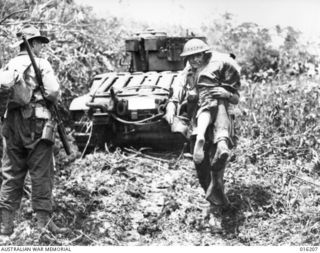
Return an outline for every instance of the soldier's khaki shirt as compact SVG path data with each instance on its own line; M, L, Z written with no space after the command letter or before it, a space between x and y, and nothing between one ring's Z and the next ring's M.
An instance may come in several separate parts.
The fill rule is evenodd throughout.
M11 59L7 65L0 71L0 87L9 89L15 84L17 79L23 78L28 86L33 90L34 101L37 102L43 100L40 90L36 88L38 88L38 84L36 80L36 76L33 68L31 65L31 61L26 50L18 54L15 58ZM44 94L47 99L54 102L59 98L60 92L60 86L52 68L51 64L45 59L35 57L35 61L41 73L43 83L44 87ZM36 113L38 117L42 118L46 118L50 117L50 112L42 105L37 103L36 108ZM24 71L28 68L28 71Z

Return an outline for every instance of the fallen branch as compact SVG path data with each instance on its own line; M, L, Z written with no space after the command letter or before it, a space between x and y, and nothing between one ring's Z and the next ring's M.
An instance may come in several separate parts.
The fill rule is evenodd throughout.
M71 244L80 239L85 235L81 234L68 242L70 243L68 244Z
M85 234L81 231L80 232L81 234L88 239L93 242L97 245L99 245L99 242L98 242L87 235Z
M164 159L158 158L145 154L142 153L142 152L135 150L127 148L125 148L123 149L129 152L134 153L141 156L152 160L159 161L164 163L168 163L169 161Z

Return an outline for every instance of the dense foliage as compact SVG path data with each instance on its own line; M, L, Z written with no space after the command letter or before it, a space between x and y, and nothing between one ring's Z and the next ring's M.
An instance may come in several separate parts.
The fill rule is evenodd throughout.
M57 165L55 195L55 215L53 219L60 225L67 225L71 232L66 236L46 234L35 234L30 201L27 194L17 217L15 233L9 238L0 238L3 245L196 245L317 245L319 241L320 186L317 182L320 175L320 161L318 155L320 149L319 120L319 81L317 75L307 75L303 67L307 63L318 64L317 58L300 39L300 34L292 28L275 27L274 32L252 23L234 24L231 15L227 14L198 29L218 50L233 52L243 67L245 79L242 86L240 102L237 113L237 133L239 141L225 175L227 195L235 208L223 215L222 229L215 230L203 211L205 206L204 195L199 185L192 162L188 157L178 154L165 154L149 156L133 150L117 151L113 153L94 153L80 160L78 152L67 158L58 146L56 151ZM14 34L22 22L38 24L52 40L45 53L53 65L64 88L65 103L71 98L88 90L93 74L120 68L119 61L126 58L123 49L123 39L130 35L131 31L146 28L144 24L128 24L114 17L97 20L88 7L80 7L70 1L16 1L0 1L0 30L1 42L0 65L4 64L15 52L9 46L14 40ZM275 36L283 40L276 46L273 42ZM8 14L27 9L6 19ZM181 26L176 28L177 33L182 34ZM299 69L292 68L300 62Z

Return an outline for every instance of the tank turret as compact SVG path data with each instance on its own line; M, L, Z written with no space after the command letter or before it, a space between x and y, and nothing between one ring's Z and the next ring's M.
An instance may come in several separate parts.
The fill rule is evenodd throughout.
M126 51L130 53L132 57L131 60L130 72L140 71L144 72L149 71L174 71L183 70L184 64L182 57L180 57L183 47L186 42L191 37L170 37L164 32L157 32L151 29L146 30L148 31L140 32L135 34L130 38L125 41Z

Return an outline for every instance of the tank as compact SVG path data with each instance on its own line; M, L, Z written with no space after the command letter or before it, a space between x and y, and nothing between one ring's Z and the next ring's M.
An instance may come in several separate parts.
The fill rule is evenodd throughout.
M71 103L69 108L74 125L74 137L79 150L87 153L97 148L109 149L115 147L131 146L136 147L148 147L161 150L181 148L187 140L180 132L172 132L170 127L163 117L166 105L172 93L172 88L179 80L178 74L184 67L184 62L180 55L186 41L195 37L169 37L166 33L148 30L134 34L129 38L125 40L125 47L131 58L130 65L127 72L112 72L100 74L94 77L89 93L74 99ZM201 39L205 37L196 37Z

